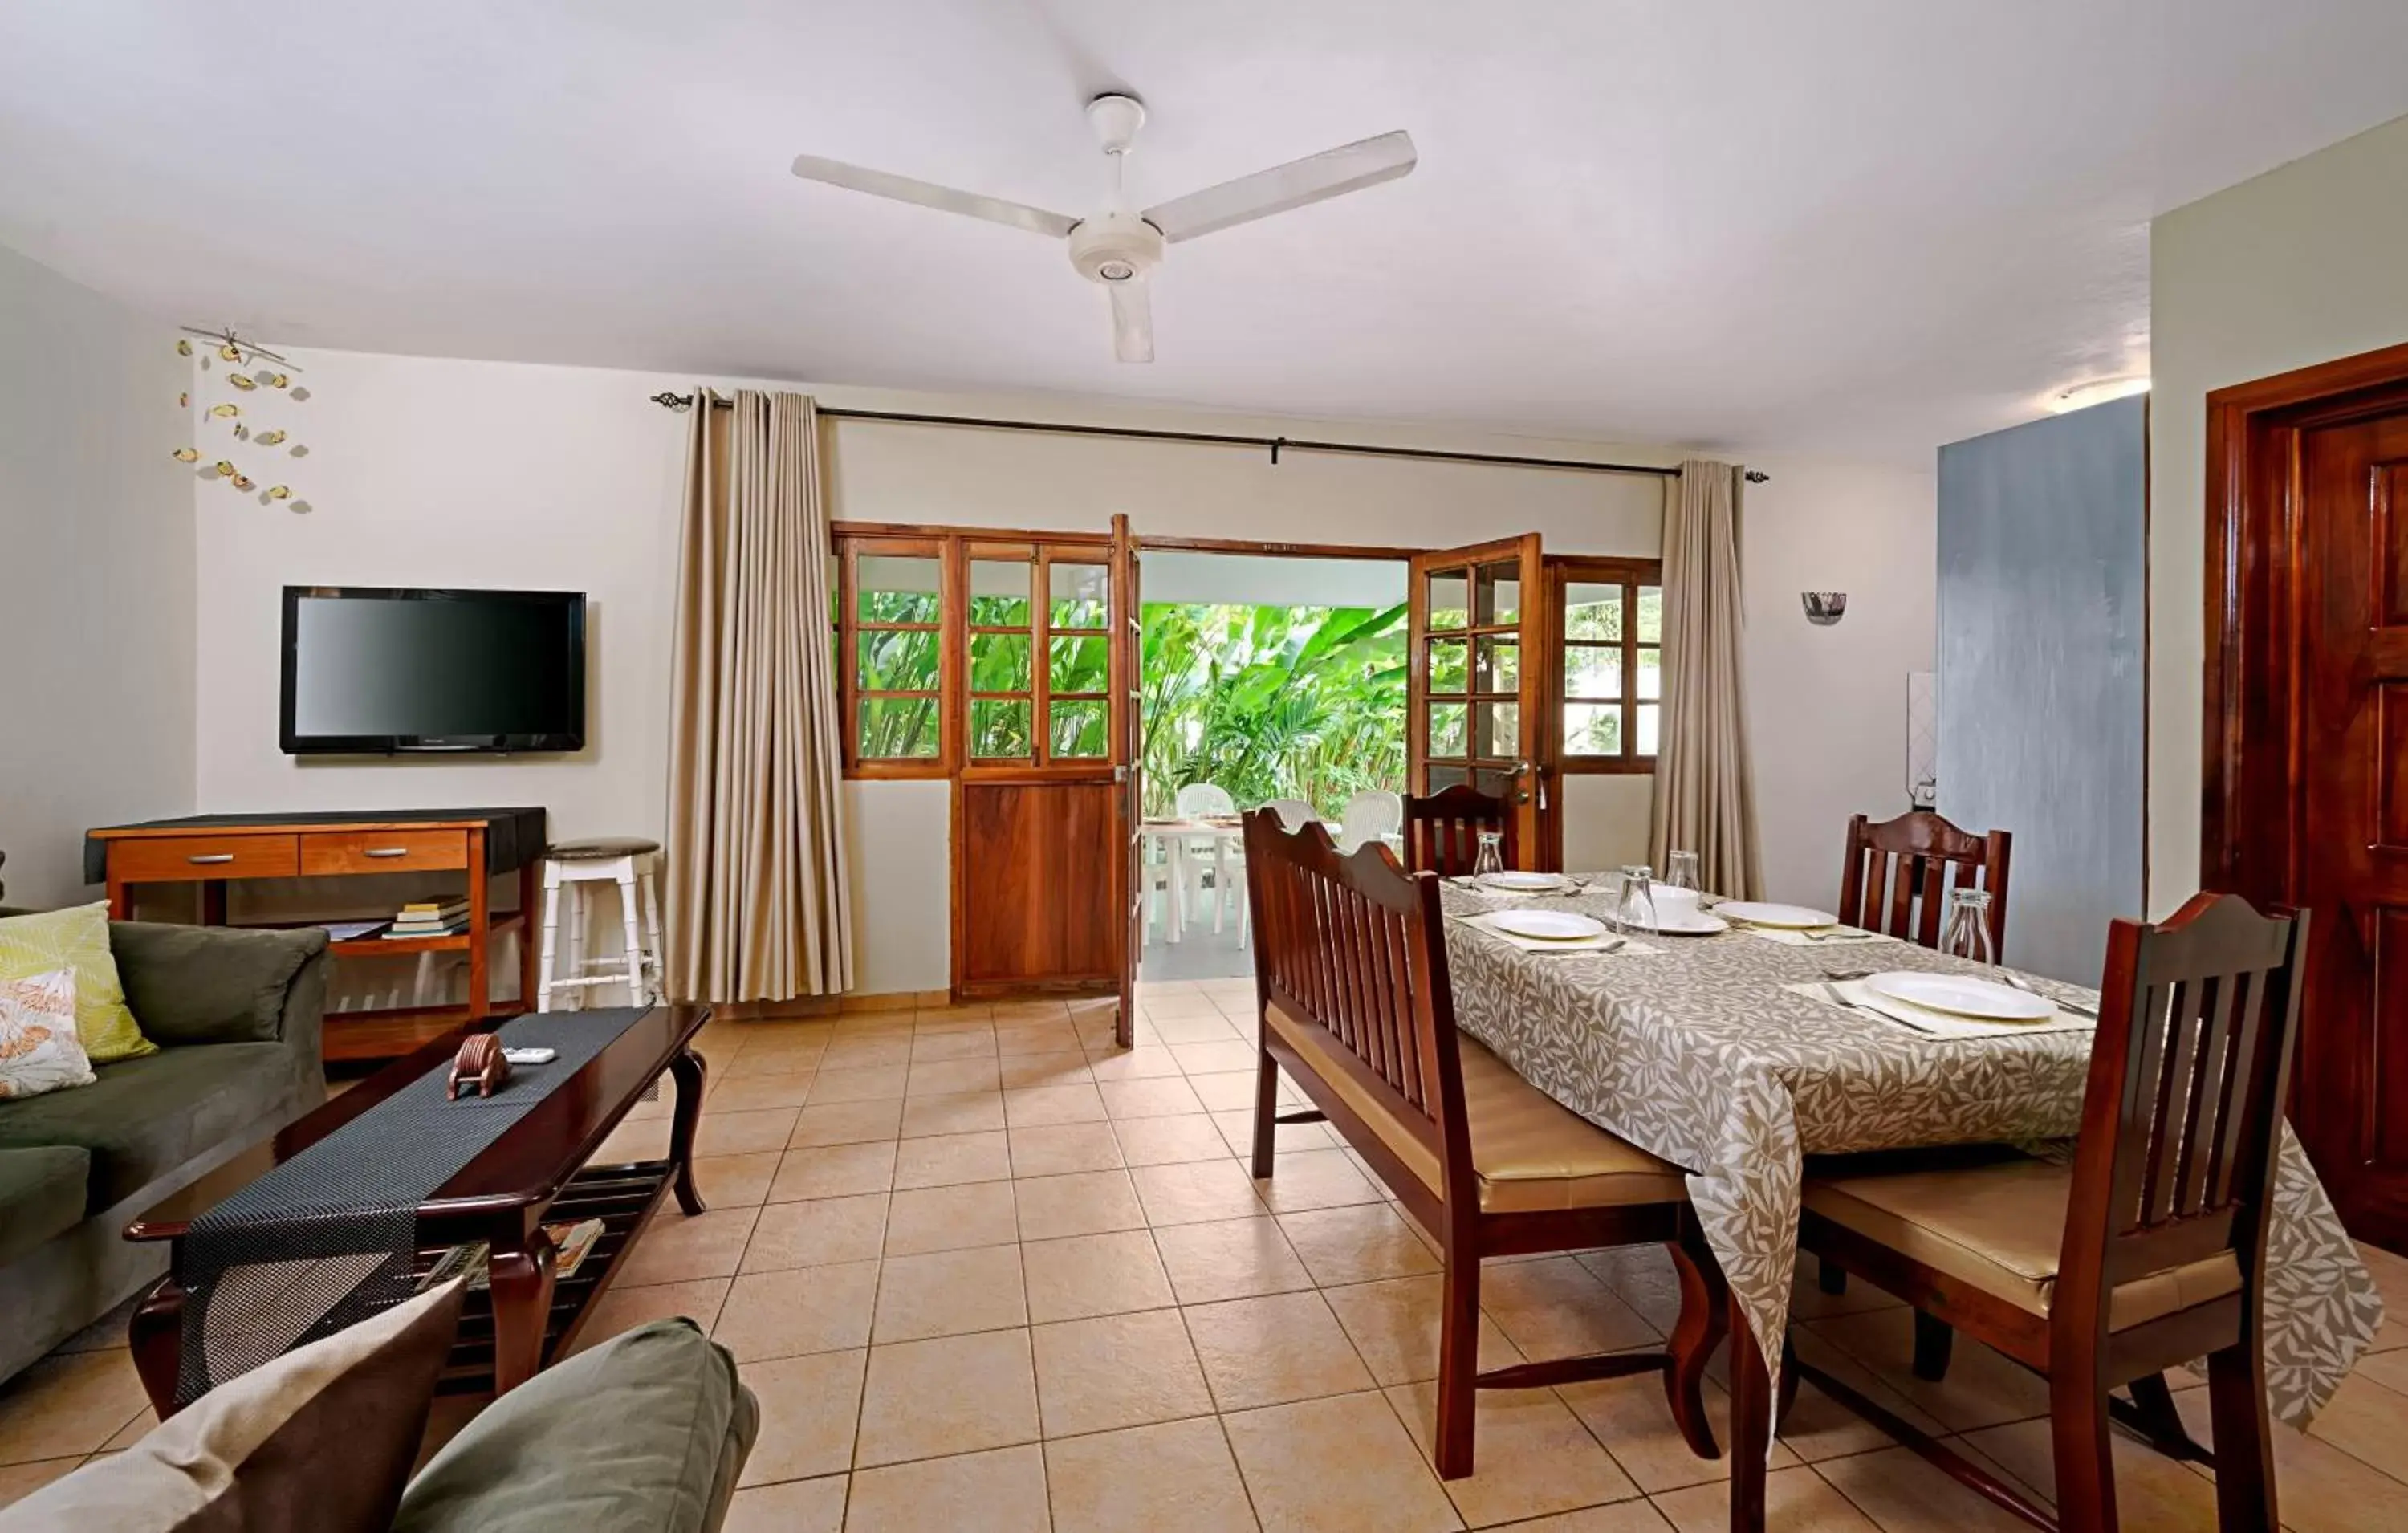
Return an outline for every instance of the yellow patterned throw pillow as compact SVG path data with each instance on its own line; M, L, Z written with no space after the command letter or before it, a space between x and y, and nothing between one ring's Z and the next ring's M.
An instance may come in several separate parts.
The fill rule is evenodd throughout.
M74 972L76 998L75 1021L81 1044L93 1064L108 1064L154 1053L158 1046L144 1037L125 1003L118 970L109 948L108 903L98 903L0 920L0 981L28 979L64 968Z
M73 971L64 969L34 978L0 981L0 1099L23 1098L53 1090L93 1084L95 1078L79 1040L74 1013L76 991Z

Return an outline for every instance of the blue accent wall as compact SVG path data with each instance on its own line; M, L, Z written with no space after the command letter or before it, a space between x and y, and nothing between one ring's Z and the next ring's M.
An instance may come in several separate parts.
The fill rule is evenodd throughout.
M1942 447L1938 460L1938 809L1966 830L2007 829L2014 835L2005 961L2038 973L2095 985L2100 976L2109 919L2143 914L2146 546L2147 504L2146 396L2119 400Z

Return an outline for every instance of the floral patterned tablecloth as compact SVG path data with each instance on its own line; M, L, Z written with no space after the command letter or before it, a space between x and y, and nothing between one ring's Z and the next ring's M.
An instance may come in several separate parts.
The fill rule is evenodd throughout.
M1979 972L1979 966L1898 941L1788 947L1738 930L1707 938L1658 938L1648 956L1532 954L1461 920L1448 921L1447 950L1456 1021L1527 1080L1584 1117L1685 1168L1703 1233L1776 1374L1787 1319L1804 1154L1996 1141L2031 1144L2072 1136L2078 1126L2092 1039L2086 1030L1945 1041L1782 989L1837 971L1902 968ZM2270 1233L2266 1334L2272 1411L2300 1426L2330 1397L2382 1323L2381 1297L2298 1143L2286 1128L2277 1174L2277 1216ZM1442 897L1450 916L1474 915L1510 903L1449 883ZM2095 993L2029 975L2036 988L2093 1007ZM1593 896L1509 901L1605 913Z

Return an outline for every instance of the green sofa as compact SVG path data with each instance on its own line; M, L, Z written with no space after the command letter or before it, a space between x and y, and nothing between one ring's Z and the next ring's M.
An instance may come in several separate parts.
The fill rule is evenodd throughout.
M328 963L323 931L253 931L143 923L113 923L109 940L130 1009L158 1053L96 1067L96 1084L0 1103L0 1381L12 1376L165 1272L169 1248L123 1240L123 1225L149 1207L324 1100L321 1034Z

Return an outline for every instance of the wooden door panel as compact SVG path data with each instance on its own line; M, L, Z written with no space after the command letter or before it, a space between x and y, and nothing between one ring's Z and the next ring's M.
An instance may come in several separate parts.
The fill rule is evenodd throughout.
M1113 872L1116 785L1109 781L1012 781L968 780L958 785L961 910L958 967L965 989L994 990L1032 983L1118 982L1118 922Z
M1517 817L1513 843L1524 867L1541 867L1549 846L1541 819L1553 787L1545 775L1553 755L1541 743L1553 722L1548 715L1551 581L1547 578L1538 534L1415 556L1409 564L1407 744L1411 792L1428 795L1462 782L1507 801Z

